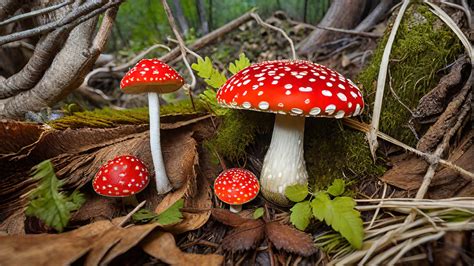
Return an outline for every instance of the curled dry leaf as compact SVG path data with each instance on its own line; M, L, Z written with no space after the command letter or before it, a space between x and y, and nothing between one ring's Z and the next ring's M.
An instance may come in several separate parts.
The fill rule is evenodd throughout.
M37 265L51 265L54 258L54 264L63 265L71 264L90 250L95 238L100 234L113 226L112 222L106 221L102 221L93 223L70 232L61 234L45 234L17 236L0 236L0 260L2 265L29 265L33 262Z
M141 246L145 252L154 257L162 261L171 265L207 265L211 266L216 265L222 265L224 257L220 255L211 254L205 255L184 253L176 245L175 239L171 233L163 232L157 232L155 231L145 239Z
M249 221L254 220L249 218L249 219L241 217L239 214L233 213L228 210L219 208L213 208L212 211L212 217L218 221L224 224L232 227L236 227L240 226Z
M239 251L251 249L256 247L262 240L265 234L265 225L264 220L258 219L256 220L250 220L236 227L224 238L222 242L222 246L225 250L234 251Z
M93 248L93 252L91 252L87 257L85 265L98 265L99 263L107 265L115 258L122 254L126 252L135 246L148 235L149 235L152 230L159 226L159 225L155 223L153 224L149 224L129 227L125 229L118 227L113 227L108 230L105 235L99 238L99 242L103 240L107 235L111 235L110 239L113 240L105 245L104 244L102 250L106 252L100 255L103 256L93 256L93 253L97 250ZM118 241L114 241L116 236L118 236ZM97 241L93 246L96 246Z
M309 256L313 254L317 251L312 240L311 236L303 232L290 227L289 226L280 224L276 222L271 222L266 224L266 234L269 239L277 249L282 249L288 252L294 253L298 254L302 256Z

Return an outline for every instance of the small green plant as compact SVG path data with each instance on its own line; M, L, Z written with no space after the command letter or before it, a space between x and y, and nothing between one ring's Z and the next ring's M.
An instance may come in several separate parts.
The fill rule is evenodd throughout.
M199 58L197 63L192 64L192 69L194 69L199 77L203 78L206 83L211 87L216 89L220 87L225 83L227 79L224 74L219 71L218 69L214 68L211 61L209 57L205 57L205 59L203 59Z
M354 208L356 204L353 198L349 197L343 195L345 191L345 181L341 179L335 179L331 185L324 191L313 193L309 191L307 185L297 185L286 187L285 194L287 198L296 203L291 209L290 220L294 226L300 230L305 230L309 224L313 216L317 219L324 222L330 226L349 242L351 246L357 249L361 248L364 235L363 222L358 211ZM311 199L305 200L309 195Z
M264 215L265 211L263 207L260 207L256 209L255 210L253 214L253 218L255 219L258 219L262 217Z
M197 63L192 64L192 69L194 69L199 77L203 78L206 83L212 88L217 89L221 87L227 80L226 76L216 68L213 65L209 57L205 57L204 59L199 58ZM247 67L250 66L250 60L246 57L244 53L241 53L238 59L233 62L229 64L229 71L234 74Z
M58 179L55 174L53 165L50 160L46 160L33 167L32 179L38 181L38 186L29 193L29 203L25 213L29 216L34 216L40 219L47 225L53 228L58 232L62 232L64 228L69 222L71 216L71 212L79 209L85 201L84 196L79 191L75 191L68 196L58 190L63 186L64 181Z
M249 59L248 59L244 53L242 53L239 55L239 59L234 62L235 63L230 63L228 68L231 73L234 74L235 74L240 71L247 67L251 64Z
M162 225L169 225L176 224L182 221L183 216L180 210L184 205L184 200L180 199L163 212L159 214L147 209L142 209L137 212L133 214L132 219L136 222L145 223L156 222Z

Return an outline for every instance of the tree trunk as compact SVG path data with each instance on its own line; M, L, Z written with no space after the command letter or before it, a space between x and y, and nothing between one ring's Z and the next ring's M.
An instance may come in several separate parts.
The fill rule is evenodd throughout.
M360 31L367 31L369 30L379 22L386 14L391 7L395 4L395 0L381 0L381 1L373 10L368 16L363 19L361 23L353 30Z
M174 7L175 11L175 16L178 21L179 26L181 29L183 35L186 36L188 32L189 28L186 18L184 16L183 10L181 5L180 0L173 0Z
M319 24L320 26L341 28L344 29L351 29L360 22L367 2L367 0L354 0L350 1L344 0L334 0L323 19ZM338 38L341 34L336 33L321 29L316 29L311 33L309 37L302 41L298 48L298 53L303 54L309 54L314 52L318 49L320 45L329 42Z
M203 36L209 32L209 26L206 15L205 6L204 0L198 0L196 1L197 9L201 25L201 32Z

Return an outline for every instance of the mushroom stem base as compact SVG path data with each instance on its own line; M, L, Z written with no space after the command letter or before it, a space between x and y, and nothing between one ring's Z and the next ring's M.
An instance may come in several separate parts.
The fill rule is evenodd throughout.
M230 208L229 208L232 213L239 213L242 209L242 205L230 205Z
M307 184L308 176L304 159L304 151L303 146L305 118L277 114L275 120L271 143L264 160L260 180L262 193L268 200L281 205L288 205L289 201L284 194L287 186L297 184Z
M149 111L150 138L150 145L154 168L155 174L156 187L158 194L164 194L172 189L172 187L167 176L164 162L161 149L160 132L160 107L159 102L158 93L148 93Z

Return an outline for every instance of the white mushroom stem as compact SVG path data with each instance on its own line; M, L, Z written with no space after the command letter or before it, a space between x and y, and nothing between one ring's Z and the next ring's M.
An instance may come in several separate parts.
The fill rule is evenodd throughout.
M308 176L305 165L303 144L304 136L304 132L305 118L286 115L277 114L275 120L271 143L264 160L260 180L262 193L269 200L278 204L285 205L289 203L284 193L287 186L297 184L307 184Z
M239 213L242 209L242 205L230 205L230 208L229 208L232 213Z
M160 107L159 102L158 93L148 93L149 113L150 140L150 145L154 168L155 173L155 177L156 187L158 194L163 194L171 190L172 188L167 175L161 149L160 136Z

